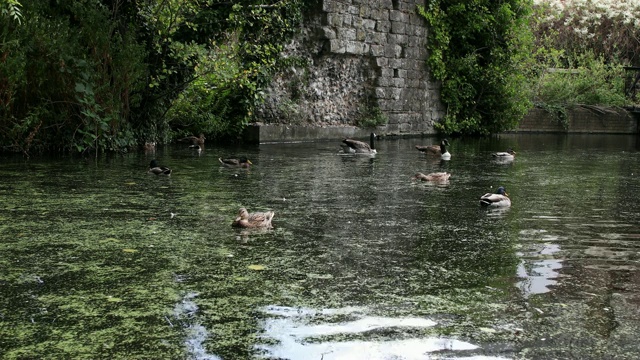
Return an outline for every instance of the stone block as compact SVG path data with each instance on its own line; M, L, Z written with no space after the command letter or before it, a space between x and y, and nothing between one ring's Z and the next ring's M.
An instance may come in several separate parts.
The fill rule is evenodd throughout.
M389 37L389 42L393 42L395 44L402 45L406 45L408 42L408 36L403 34L390 34Z
M404 88L405 86L405 79L403 78L394 78L393 81L393 86L397 88Z
M350 5L352 6L348 6L347 11L350 14L355 15L359 15L359 8L358 6Z
M380 7L383 9L392 10L393 8L393 4L392 0L381 0L380 3Z
M366 45L366 50L368 50L368 45L364 44L360 42L354 41L347 41L346 44L346 48L345 52L351 54L359 55L363 55L365 52L365 45Z
M388 96L392 97L390 98L396 100L400 99L401 93L402 93L402 89L400 88L388 88L387 92L387 96ZM390 90L390 94L389 92L389 89Z
M410 13L409 16L409 24L419 26L425 26L426 28L426 20L420 15L416 13Z
M394 79L387 77L379 76L376 80L376 85L380 87L391 87L392 85L392 80Z
M382 9L378 8L374 9L373 8L371 15L371 19L378 21L381 20L388 21L389 19L389 10Z
M323 0L322 3L322 10L325 12L333 12L337 10L336 3L336 1L334 0Z
M401 22L405 23L408 22L407 14L400 11L395 10L391 10L393 11L390 11L390 17L389 17L392 22L394 21L397 22Z
M396 73L396 77L399 78L405 79L407 76L407 70L399 69L398 69Z
M391 58L399 58L401 55L403 50L402 46L398 45L393 45L387 44L385 47L385 56Z
M390 59L389 60L389 67L396 69L399 69L404 67L403 59L392 58Z
M343 27L338 29L338 38L342 40L349 41L357 40L356 39L356 30L352 28Z
M364 19L362 23L364 29L365 29L368 31L372 31L374 30L376 25L376 21L371 19Z
M340 14L334 13L329 13L331 14L327 14L326 19L327 25L335 27L341 27L344 21L344 17Z
M424 63L426 60L428 56L427 52L426 47L414 47L416 48L412 48L411 54L407 54L407 57L412 59L420 63Z
M381 110L386 112L391 111L393 103L392 101L384 99L385 98L378 98L377 103L378 101L378 105Z
M388 35L387 33L379 32L375 32L373 35L373 43L378 44L386 44Z
M381 87L377 87L375 90L375 95L377 99L386 99L386 88Z
M321 27L320 33L319 35L321 39L328 39L326 40L336 39L336 32L330 27L325 26Z
M423 38L413 35L409 35L408 38L407 45L411 47L425 47L426 45L426 40L425 42Z
M376 31L384 33L388 33L390 31L391 27L391 22L386 20L378 20L376 24Z
M405 82L406 87L411 88L420 88L420 81L417 79L407 79Z
M367 34L365 30L363 29L357 29L356 34L356 40L362 42L364 42L366 39L366 34Z
M391 22L391 33L394 34L405 34L406 32L406 25L404 22L392 21Z
M330 52L340 54L345 53L346 50L343 41L342 41L338 39L334 39L329 41L329 50Z
M370 54L375 57L382 57L384 54L384 47L381 45L371 45L370 48Z
M343 15L343 22L342 26L348 27L352 25L352 15L350 15L346 14L348 15Z
M370 18L371 16L371 5L367 4L368 5L361 5L359 11L359 16L362 18Z
M381 74L380 76L384 77L393 78L394 76L394 69L390 68L382 68L381 70Z
M376 57L376 62L377 66L382 67L388 67L389 63L389 59L384 57L378 57L377 59ZM373 46L372 47L373 49Z

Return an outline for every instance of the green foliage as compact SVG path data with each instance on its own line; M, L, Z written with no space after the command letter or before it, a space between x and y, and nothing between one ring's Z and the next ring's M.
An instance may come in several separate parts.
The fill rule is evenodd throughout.
M356 123L357 126L364 128L374 128L378 126L386 125L388 122L388 117L383 113L379 107L375 106L368 106L361 112L360 117Z
M435 126L445 134L488 134L513 128L530 107L525 69L530 65L530 48L532 40L527 20L531 12L531 3L527 0L515 0L496 2L485 0L463 1L430 0L424 7L419 7L420 14L426 19L429 26L429 56L428 63L434 77L441 82L441 97L447 108L447 115Z
M3 17L8 18L20 24L22 23L23 17L21 9L21 5L19 1L15 0L0 0L0 15Z
M601 57L596 58L593 54L587 53L569 61L570 65L568 68L556 68L552 66L540 76L534 90L533 96L536 103L543 103L551 105L560 105L568 107L580 104L585 105L616 106L623 106L627 102L624 95L624 68L620 65L607 65ZM557 62L547 64L552 65Z
M109 10L97 0L81 2L25 2L24 21L19 27L2 29L3 42L0 52L4 61L0 62L0 96L3 100L0 109L0 142L5 149L21 151L27 154L34 149L39 150L85 151L90 149L111 150L121 150L133 143L130 127L125 120L127 114L140 98L133 94L141 88L144 71L142 60L144 54L134 40L133 34L124 34L117 31L117 24L111 23Z
M260 0L229 2L210 0L127 1L93 0L77 1L69 0L25 2L24 9L17 0L0 0L0 13L3 19L0 35L0 147L5 150L25 152L49 150L70 151L125 151L132 146L149 141L164 142L179 134L203 132L212 138L238 134L251 118L255 107L262 99L262 90L278 67L283 46L298 29L303 6L301 0L282 0L267 6Z
M182 136L196 133L206 133L209 138L222 138L226 136L238 134L247 123L250 116L244 108L249 105L242 96L255 91L255 85L251 78L251 74L243 69L241 59L238 55L238 41L234 38L219 46L213 46L199 58L194 80L187 87L176 99L168 113L167 117L172 127L178 136Z
M569 126L569 115L566 106L558 104L550 103L546 103L540 102L542 103L536 103L535 106L544 110L564 128L564 130L568 130Z
M535 66L531 68L530 75L532 87L532 98L537 106L547 110L552 114L558 114L557 120L566 127L566 109L578 105L623 106L627 103L624 93L624 71L623 64L631 61L637 51L633 50L636 46L627 41L610 43L611 39L624 38L629 31L634 31L632 27L624 26L611 21L609 12L594 5L582 4L583 8L571 8L577 5L573 3L568 5L567 12L559 12L547 3L535 7L535 21L531 23L532 31L536 36L534 56L536 60ZM597 18L602 18L596 26L588 26L589 31L575 27L580 22L583 26L592 22ZM594 45L594 37L606 40Z
M221 18L224 12L224 19L217 28L211 30L216 36L194 60L195 64L194 81L190 82L173 104L174 108L169 111L168 116L171 126L179 136L189 133L205 133L210 138L227 139L236 137L252 118L255 108L263 99L262 88L269 84L273 74L288 61L280 57L283 47L297 31L302 12L303 2L296 0L279 1L273 5L264 5L257 1L245 1L237 2L232 6L223 8L214 16Z

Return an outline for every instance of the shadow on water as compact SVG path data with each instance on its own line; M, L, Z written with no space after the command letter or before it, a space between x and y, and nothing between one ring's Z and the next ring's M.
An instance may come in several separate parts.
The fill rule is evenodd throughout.
M414 359L447 358L481 359L634 358L640 351L635 337L640 329L640 274L638 270L640 239L640 157L635 136L503 135L495 138L451 140L449 161L417 152L415 144L425 145L436 139L404 139L379 141L377 156L339 155L339 143L266 145L246 148L221 148L209 144L200 154L184 146L160 147L155 152L86 161L62 158L25 160L6 156L0 162L2 211L0 215L0 351L6 359L38 358L345 359ZM236 230L230 226L240 206L252 211L275 210L274 229L257 231ZM480 209L478 198L505 185L513 203L508 209ZM435 185L411 181L413 174L443 171L453 174L448 183ZM221 167L217 158L245 155L255 164L249 169ZM170 178L146 174L149 161L154 157L174 171ZM495 162L490 153L512 148L517 152L514 162Z

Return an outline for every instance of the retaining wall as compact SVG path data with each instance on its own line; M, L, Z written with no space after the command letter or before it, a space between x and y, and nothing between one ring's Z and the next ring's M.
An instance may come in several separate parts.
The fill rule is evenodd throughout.
M282 124L290 126L352 126L375 114L388 119L387 125L379 128L381 132L399 134L434 134L433 124L444 116L444 109L439 96L439 84L430 80L426 61L427 57L426 42L428 37L426 21L417 14L417 5L424 5L424 0L316 0L311 2L302 27L301 34L288 46L284 55L294 60L295 65L278 74L266 92L266 101L257 111L257 115L264 124Z

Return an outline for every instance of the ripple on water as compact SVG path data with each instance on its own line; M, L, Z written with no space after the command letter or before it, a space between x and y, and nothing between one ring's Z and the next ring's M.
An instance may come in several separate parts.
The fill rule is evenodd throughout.
M322 336L361 334L368 331L389 328L428 328L438 325L433 320L416 317L406 317L400 318L367 316L364 308L350 308L317 310L302 308L293 308L277 306L271 306L264 309L265 313L273 316L264 321L265 336L276 341L275 345L265 344L258 346L268 357L293 360L302 359L321 359L326 360L337 359L362 360L405 359L429 359L428 353L439 351L466 351L480 348L470 343L454 339L438 338L389 339L381 341L359 340L337 341L316 341ZM336 323L317 323L318 317L323 315L346 315L355 320ZM502 359L494 357L463 357L467 359Z
M525 298L535 294L543 294L551 291L550 286L554 285L558 282L555 280L559 275L559 271L562 267L562 260L552 258L553 255L561 250L560 246L556 244L541 244L543 248L537 248L526 253L520 254L522 259L517 269L517 275L521 280L515 284L521 291Z
M189 359L206 360L221 360L221 358L212 354L208 354L203 345L204 341L210 336L206 328L193 320L198 309L197 304L192 300L199 295L194 292L189 292L183 297L181 301L176 304L174 308L174 315L182 324L185 328L186 337L185 340L185 344L188 356Z

